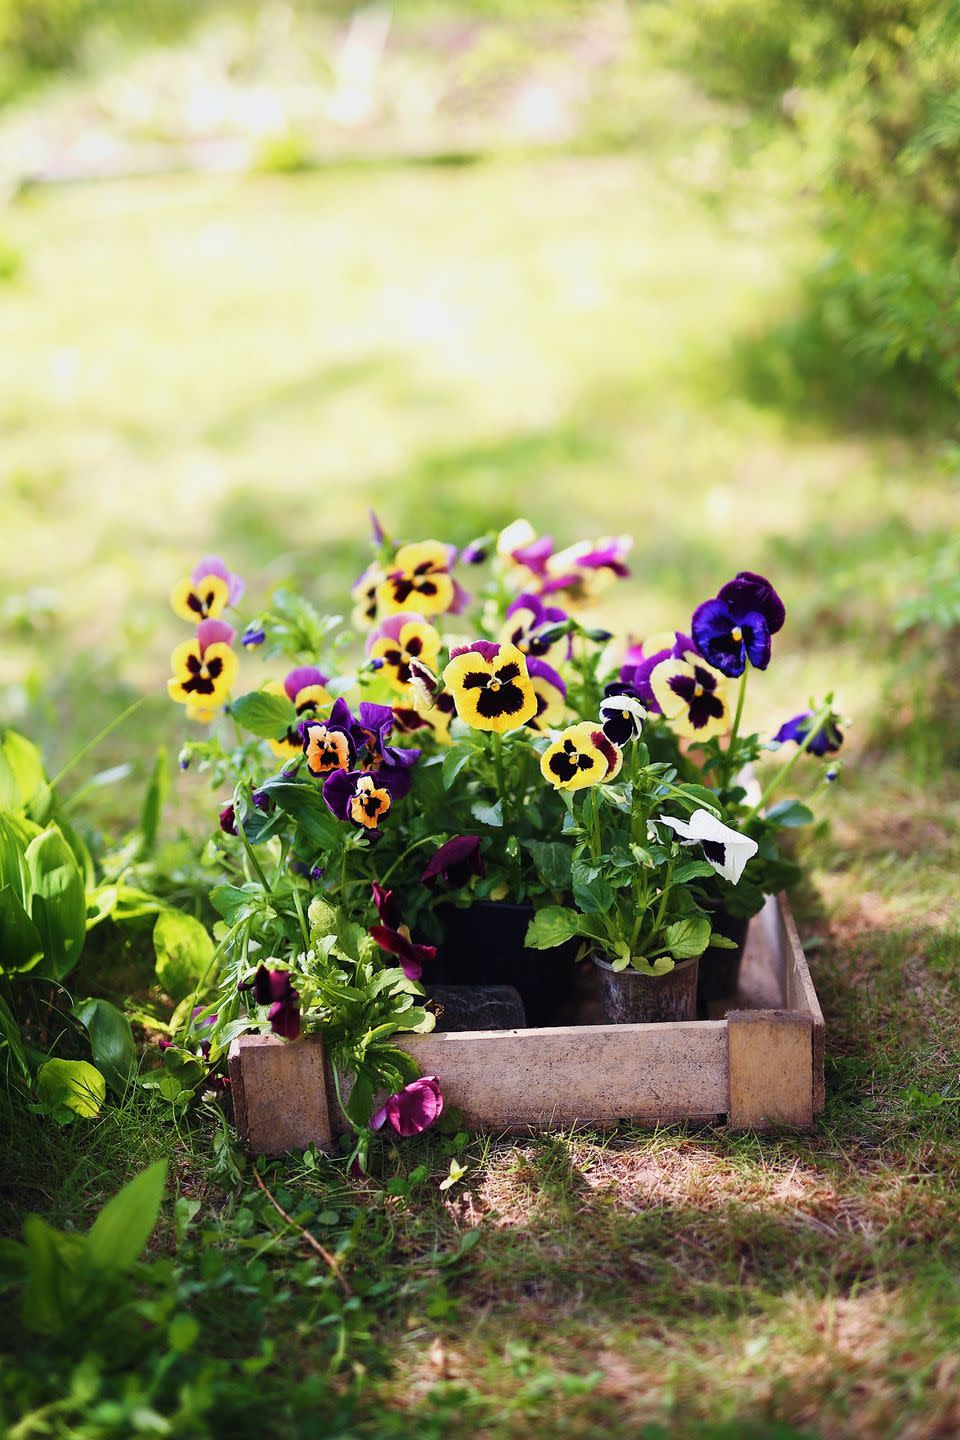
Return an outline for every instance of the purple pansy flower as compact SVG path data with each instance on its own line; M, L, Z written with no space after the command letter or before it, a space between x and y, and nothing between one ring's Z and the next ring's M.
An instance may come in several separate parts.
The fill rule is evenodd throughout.
M248 649L255 648L264 644L266 639L266 633L262 626L255 622L251 622L245 629L242 636L242 643L243 647Z
M470 565L476 565L484 563L488 557L491 545L491 536L487 536L468 542L461 552L460 559L463 564Z
M758 669L766 669L770 660L772 636L782 628L785 617L784 605L771 583L760 575L745 570L721 588L716 597L701 604L694 613L691 626L693 638L699 651L709 663L729 677L741 676L748 662Z
M238 576L230 572L220 557L210 556L200 560L194 568L191 575L191 579L194 584L198 584L207 576L214 575L222 579L228 588L228 604L235 605L243 595L245 588L244 581Z
M438 878L442 878L448 888L460 888L468 883L472 876L484 876L485 868L480 849L480 838L472 835L460 835L452 838L440 846L431 858L421 876L421 882L432 889Z
M297 667L286 674L283 684L284 691L291 702L296 704L298 697L305 691L315 687L325 689L328 683L328 677L316 667L308 665Z
M437 1076L423 1076L409 1084L388 1099L382 1108L372 1116L370 1123L372 1130L380 1130L388 1122L399 1136L407 1137L423 1132L433 1125L443 1110L444 1101Z
M821 757L839 751L843 742L843 735L835 717L831 715L810 741L806 748L810 753ZM803 745L812 727L814 716L812 711L805 711L785 722L774 737L774 742L782 744L792 740L799 746Z
M273 1033L291 1040L298 1038L301 1029L300 1002L299 992L294 988L289 972L268 968L261 963L252 978L238 985L239 991L251 991L255 1003L269 1006L268 1017Z
M328 808L337 819L362 827L371 839L379 838L379 823L388 813L395 797L395 787L409 787L409 776L407 772L389 767L385 767L376 773L356 770L349 771L337 770L327 776L323 786L323 797Z

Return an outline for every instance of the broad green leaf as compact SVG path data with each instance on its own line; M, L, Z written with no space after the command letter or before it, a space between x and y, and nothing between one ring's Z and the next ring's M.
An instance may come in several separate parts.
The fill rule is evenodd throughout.
M123 1187L102 1209L86 1237L84 1260L90 1266L101 1271L124 1272L132 1267L146 1246L156 1225L163 1197L167 1167L166 1160L156 1162Z
M807 806L796 800L784 799L765 812L764 819L782 828L798 828L813 823L815 818L813 813Z
M43 955L43 940L36 926L26 911L16 890L9 884L0 888L0 974L28 970Z
M53 1058L47 1061L40 1068L37 1079L38 1090L45 1106L52 1111L62 1106L85 1118L90 1118L98 1114L106 1095L106 1086L104 1078L96 1068L88 1062Z
M231 717L243 728L260 738L276 740L282 738L290 728L296 724L297 714L295 706L286 695L278 695L259 689L240 696L231 702Z
M675 960L682 960L701 955L709 942L711 930L709 918L704 914L689 916L668 926L664 933L664 942Z
M87 1029L94 1063L103 1074L109 1086L118 1094L123 1093L135 1069L136 1063L136 1051L129 1021L117 1008L104 999L91 998L79 1002L73 1006L72 1012Z
M154 853L159 827L169 787L169 767L167 749L161 745L158 750L142 804L139 825L141 840L139 851L139 858L146 858Z
M62 1237L37 1215L28 1215L23 1228L26 1256L27 1277L22 1300L22 1316L25 1327L34 1334L58 1334L64 1327L68 1303L70 1268L63 1252Z
M705 860L693 860L680 865L673 873L671 879L671 885L683 885L693 879L712 877L715 873L713 867Z
M45 786L45 780L42 759L39 749L24 736L13 730L5 730L0 737L0 810L24 810L40 789Z
M334 817L323 799L321 789L313 783L279 780L269 781L262 787L281 810L296 821L309 841L322 849L342 843L346 827Z
M604 913L610 909L613 903L613 890L607 880L588 861L580 859L573 862L572 869L572 889L574 899L580 911L585 914Z
M248 889L228 884L223 884L215 887L210 893L210 900L218 914L231 926L235 923L244 907L256 904L257 897L262 894L261 886L255 885Z
M10 884L22 900L29 894L29 884L25 853L30 837L24 837L20 828L14 821L14 817L0 814L0 887Z
M53 824L31 841L26 850L25 858L31 886L30 913L43 941L44 955L35 972L40 977L62 980L78 961L86 935L86 901L83 880L73 853L57 826Z
M525 947L535 949L549 949L563 944L579 933L580 925L580 917L576 911L562 906L546 906L536 912L526 932Z
M564 842L531 840L524 843L531 854L541 878L550 889L565 892L571 887L571 865L572 847Z
M164 990L177 1001L192 991L205 973L214 951L213 941L200 921L187 913L171 909L163 911L158 917L153 931L157 977Z

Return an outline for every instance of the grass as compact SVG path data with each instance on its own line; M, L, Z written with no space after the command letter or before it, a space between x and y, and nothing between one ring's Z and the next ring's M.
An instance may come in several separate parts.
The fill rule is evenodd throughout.
M188 1121L134 1095L96 1121L61 1131L24 1114L4 1116L4 1229L37 1210L62 1227L83 1226L120 1183L160 1153L172 1157L172 1190L200 1204L180 1242L168 1213L154 1249L201 1328L197 1357L227 1367L210 1381L212 1433L352 1436L593 1436L603 1429L653 1437L950 1437L960 1430L956 1378L960 1206L960 913L956 893L960 787L931 709L909 727L911 703L930 681L891 626L904 586L959 517L936 433L897 428L881 400L869 421L833 407L780 406L748 380L743 357L790 300L816 246L813 206L786 174L773 186L729 166L716 109L646 57L630 93L658 119L644 143L606 153L511 156L466 167L385 166L290 175L159 179L28 191L3 216L4 241L21 260L0 291L0 521L7 543L0 603L10 631L0 658L4 717L43 739L53 770L141 689L158 697L76 775L127 759L133 778L91 796L93 819L110 834L130 824L157 742L179 743L162 688L176 629L164 606L168 585L202 553L221 550L249 581L251 609L286 578L334 606L362 564L366 509L372 502L394 530L464 541L519 512L564 540L611 530L636 535L634 579L611 596L601 618L639 634L684 621L694 603L740 566L773 573L789 607L774 666L750 696L757 725L774 723L832 684L853 719L846 770L829 796L831 821L804 845L809 877L795 902L828 1025L828 1103L815 1135L763 1140L714 1128L519 1137L431 1137L381 1154L381 1181L428 1168L407 1196L351 1181L322 1156L264 1165L262 1178L287 1211L337 1250L357 1301L353 1306L244 1170L237 1178L206 1110ZM86 984L126 995L138 988L136 962L97 954ZM191 776L180 779L165 827L168 840L208 801ZM437 1189L455 1152L468 1173L451 1191ZM81 1409L49 1434L76 1434ZM701 183L708 150L720 182Z

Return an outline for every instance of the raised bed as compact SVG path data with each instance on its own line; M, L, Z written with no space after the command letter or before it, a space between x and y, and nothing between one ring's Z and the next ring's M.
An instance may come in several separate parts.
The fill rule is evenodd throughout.
M689 1022L613 1026L587 1023L505 1031L474 1031L397 1037L397 1042L416 1057L423 1073L439 1075L447 1105L458 1106L468 1127L499 1132L572 1126L610 1127L623 1118L646 1123L726 1119L734 1129L811 1128L823 1105L824 1021L788 904L784 896L771 900L750 925L738 995L712 1007L712 1017ZM229 1065L238 1130L249 1153L277 1154L315 1143L330 1150L344 1125L320 1038L312 1037L291 1043L272 1036L241 1036L230 1046Z

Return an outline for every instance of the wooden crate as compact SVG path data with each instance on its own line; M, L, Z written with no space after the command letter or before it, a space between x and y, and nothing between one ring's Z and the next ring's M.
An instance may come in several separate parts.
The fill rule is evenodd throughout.
M459 1107L467 1127L499 1132L572 1126L610 1127L623 1118L648 1123L726 1119L734 1129L810 1128L823 1106L824 1022L787 900L771 898L750 926L738 994L728 1005L714 1006L714 1018L662 1024L621 1025L585 1024L533 1029L398 1036L396 1042L415 1056L424 1074L438 1074L447 1103ZM290 1043L270 1035L238 1037L229 1048L229 1067L238 1129L249 1153L277 1154L313 1143L330 1149L344 1126L321 1042L316 1036Z

